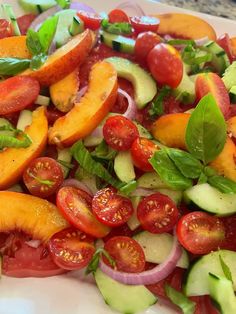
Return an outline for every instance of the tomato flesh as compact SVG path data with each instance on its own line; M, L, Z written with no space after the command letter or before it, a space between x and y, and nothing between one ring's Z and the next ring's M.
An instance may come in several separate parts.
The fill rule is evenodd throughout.
M119 151L124 151L129 150L133 142L139 135L138 129L134 123L128 119L122 116L118 115L114 116L107 119L103 127L103 132L104 138L108 145L112 148Z
M160 43L162 40L160 36L153 32L149 31L148 32L144 32L139 34L135 42L135 55L137 59L141 62L145 62L148 55L150 51L154 48L156 44Z
M113 10L108 14L109 22L112 23L126 23L124 22L129 23L130 21L130 20L128 16L123 10L119 9L115 9Z
M112 238L116 236L123 236L132 237L134 233L129 227L126 222L125 224L121 225L122 226L112 228L110 232L107 236L103 238L103 241L106 242Z
M58 162L51 158L47 157L41 157L33 160L26 169L23 174L23 180L27 188L30 192L33 195L44 198L48 197L56 192L64 180L63 176L63 172L62 168Z
M149 160L153 155L156 150L157 152L158 147L151 141L145 138L138 137L133 143L131 147L131 154L134 165L141 170L146 172L150 171L154 171L152 166L149 162Z
M27 14L17 18L17 22L20 30L21 35L26 35L27 32L31 24L36 17L36 15L32 14Z
M98 191L93 198L92 202L92 206L93 212L97 219L106 225L113 227L120 226L127 222L133 213L133 207L131 202L129 199L117 194L115 190L109 187Z
M78 270L83 268L87 266L91 260L95 252L95 248L92 240L94 239L80 231L73 228L68 228L57 233L49 240L48 245L52 257L55 264L64 269L71 270Z
M216 217L203 212L191 212L180 219L177 225L177 233L178 239L182 246L190 252L194 254L207 254L214 250L218 250L217 249L225 238L225 233L224 226L220 219Z
M157 18L149 16L133 16L135 17L131 17L131 24L137 34L138 33L150 31L156 33L158 30L160 22L161 21Z
M145 256L142 248L137 241L131 238L124 236L116 236L107 241L104 248L115 261L115 268L120 271L131 273L135 273L142 272L145 268ZM103 256L103 260L107 265L111 266L107 258Z
M231 251L236 251L236 215L232 215L234 216L224 217L222 217L221 220L223 223L225 227L225 238L223 242L220 246L222 249L233 250Z
M12 36L13 35L13 31L12 28L11 23L4 19L0 19L0 39Z
M160 43L155 46L149 53L147 57L147 63L150 70L153 76L160 85L167 85L172 88L176 88L180 83L182 79L183 75L183 63L180 56L179 52L173 47L169 45L164 43Z
M230 61L231 64L235 59L234 55L233 54L233 50L231 44L229 35L226 33L222 35L217 39L217 44L221 46L225 51L226 52L228 57Z
M82 190L67 186L60 189L57 194L57 198L56 202L57 206L64 216L71 224L85 233L90 235L96 238L101 238L105 236L110 232L109 228L98 221L92 212L91 208L92 206L92 198L89 194Z
M24 109L34 103L38 96L40 90L40 86L37 80L33 78L26 76L17 76L15 77L11 77L0 83L0 115L5 115L23 110Z
M144 198L139 204L137 208L137 217L140 222L142 227L146 230L152 233L162 233L167 232L172 230L177 222L179 216L179 212L176 206L172 200L167 196L160 193L156 193L151 195Z
M102 20L101 16L95 13L90 12L86 12L81 10L82 11L78 11L77 14L78 16L84 23L85 28L88 28L95 31L96 29L97 31L100 27L100 25Z

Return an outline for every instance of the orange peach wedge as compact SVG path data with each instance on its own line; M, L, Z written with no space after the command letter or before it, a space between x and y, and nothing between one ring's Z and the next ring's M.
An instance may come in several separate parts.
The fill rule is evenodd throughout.
M26 194L8 191L0 191L0 232L8 232L12 231L17 230L23 231L28 234L34 239L40 240L44 242L48 240L52 235L69 226L68 222L61 216L59 211L56 206L49 202L43 199Z
M105 61L102 61L95 64L91 70L88 88L87 92L78 103L75 104L71 111L64 116L58 119L57 120L49 131L49 143L58 145L59 146L67 146L71 145L76 141L89 135L99 124L103 120L110 110L115 102L117 95L117 72L111 64Z
M230 137L234 137L236 140L236 116L234 116L230 118L227 122L227 131Z
M207 36L211 40L216 40L216 34L212 26L208 23L202 19L198 17L192 15L180 13L169 13L165 14L161 14L155 15L160 21L160 25L158 31L159 35L164 35L169 34L175 38L196 39L202 38Z
M44 65L37 70L34 71L29 69L21 73L20 75L28 75L37 79L42 86L49 86L57 82L62 79L70 73L83 62L89 53L92 48L94 41L94 35L92 31L87 30L80 34L74 37L66 44L60 48L55 51L52 55L50 55Z
M24 170L33 159L37 157L41 154L45 147L47 142L48 124L46 116L44 107L40 107L33 112L31 125L26 127L25 132L30 138L32 142L30 146L26 148L8 148L0 152L0 190L6 189L17 182L21 177Z
M0 40L0 56L1 58L5 58L10 57L27 59L31 58L31 56L26 44L26 36L12 36L14 37L9 37L1 39Z
M162 116L155 121L152 126L152 133L153 137L159 141L161 143L169 147L173 147L182 149L186 149L185 137L186 129L190 117L190 113L172 113L174 114L170 114Z

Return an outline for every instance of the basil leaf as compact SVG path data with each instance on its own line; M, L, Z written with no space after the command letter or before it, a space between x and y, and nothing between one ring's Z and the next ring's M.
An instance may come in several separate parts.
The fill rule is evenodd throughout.
M209 94L202 98L195 109L191 115L187 126L185 138L188 150L193 156L207 164L218 156L222 150L225 144L226 138L226 124L223 116L214 98L211 94Z
M101 27L106 31L109 33L116 34L131 34L132 32L132 28L131 24L126 22L116 23L108 23L110 22L106 19L103 19L101 23Z
M201 174L203 167L203 166L200 161L187 152L177 149L172 149L167 148L166 150L168 155L175 165L186 178L194 179L198 178Z
M40 53L42 54L34 55L33 57L30 64L30 68L33 70L37 70L39 68L44 64L47 59L47 55L43 54L45 53Z
M73 156L76 160L81 166L83 168L89 173L93 175L95 175L99 177L105 181L109 183L118 189L122 187L123 183L116 179L112 177L112 176L104 167L101 163L94 160L87 149L85 147L82 141L83 140L80 140L73 145L71 149L71 152Z
M41 45L41 52L46 54L47 53L49 49L55 34L57 27L59 17L57 16L53 16L45 20L45 21L41 26L38 32L39 38Z
M184 190L192 186L192 180L189 180L191 179L185 177L177 168L173 162L169 157L166 151L164 150L158 150L149 161L150 163L163 181L174 190Z
M172 39L166 42L171 45L187 45L196 46L196 44L194 40L177 39L176 39Z
M164 112L164 103L163 105L164 99L165 97L170 94L171 90L170 87L166 86L164 86L159 92L155 99L153 100L151 104L151 108L149 110L149 115L153 117L162 115Z
M215 175L208 178L208 183L212 186L216 188L223 193L231 194L235 194L236 192L236 182L233 181L229 179L222 176Z
M23 71L28 68L30 64L30 60L28 59L10 58L0 58L0 75L4 75L8 76L15 75Z
M170 285L166 284L165 286L165 290L166 294L172 302L176 305L181 308L184 314L194 314L196 306L196 303L192 301L182 293L171 287Z
M62 9L66 9L69 8L71 1L69 0L56 0L56 2Z
M24 139L19 139L11 136L5 135L1 135L0 133L0 148L2 151L2 149L7 147L8 148L25 148L29 147L32 143L32 142L28 135L20 131L19 133L17 130L16 130L18 134L21 134L23 138Z
M107 258L109 262L113 267L115 266L115 262L114 261L111 257L107 251L102 248L98 248L96 252L94 254L91 261L90 262L86 269L86 270L85 274L87 275L91 273L95 273L99 265L99 261L102 254Z
M208 178L204 172L202 172L199 177L198 180L197 184L200 185L198 184L202 184L207 183L208 179Z
M111 148L106 144L105 140L103 140L95 149L91 154L91 155L97 159L109 160L113 160L117 154L117 151L116 151Z
M43 52L41 43L39 35L40 34L32 29L28 29L27 34L26 42L27 46L28 49L33 56L36 55L37 55Z
M136 180L133 180L129 182L122 187L121 187L119 191L123 194L127 195L127 196L135 190L136 190L136 189L138 185Z
M219 259L220 261L221 267L226 278L227 279L231 281L233 283L232 275L230 269L227 264L226 264L221 256L222 255L219 255Z
M208 166L207 165L204 169L204 172L207 177L209 177L217 175L217 174L216 170Z

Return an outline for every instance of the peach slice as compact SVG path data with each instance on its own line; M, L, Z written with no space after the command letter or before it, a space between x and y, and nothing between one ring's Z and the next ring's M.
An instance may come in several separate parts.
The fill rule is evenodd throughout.
M95 64L92 69L90 75L88 89L85 95L81 98L80 102L75 104L71 111L64 116L56 120L56 121L49 131L49 143L58 145L59 146L68 146L72 144L76 141L90 134L99 124L103 120L110 110L115 102L117 95L117 72L111 64L105 61L102 61Z
M181 13L168 13L162 14L155 15L160 21L159 29L158 30L158 34L163 35L169 34L175 38L196 39L202 38L207 36L210 40L216 40L217 37L215 31L212 26L202 19L198 17L192 15Z
M233 55L236 56L236 37L232 37L234 38L230 38L230 41Z
M27 59L31 58L31 55L27 47L26 42L26 36L12 36L14 37L9 37L1 39L0 40L0 57L3 58L11 57Z
M227 121L227 131L230 137L232 136L233 137L236 139L236 116L235 116L231 118Z
M224 147L222 151L219 155L214 161L210 163L210 166L214 168L220 175L223 175L228 178L236 182L236 147L233 141L228 137Z
M58 110L62 112L67 112L71 110L73 106L77 93L79 89L79 72L78 68L72 72L61 80L50 86L50 93L51 99L53 103Z
M26 194L8 191L0 191L0 232L9 232L14 230L18 230L23 231L30 235L35 239L38 239L44 242L48 240L52 235L69 226L68 222L61 216L59 211L56 206L49 202L43 199Z
M31 139L32 143L29 147L25 148L8 148L0 152L0 190L6 189L17 182L21 177L24 170L33 159L37 157L41 154L45 147L47 142L48 124L46 116L44 107L40 107L34 111L32 117L32 124L26 127L25 132Z
M28 75L37 79L42 86L49 86L57 82L62 79L70 73L83 62L92 48L94 41L95 37L93 32L89 30L83 31L83 33L73 37L69 42L60 48L56 50L53 54L49 56L47 60L42 67L35 71L29 69L21 73L20 75Z
M167 146L172 147L183 149L186 149L185 137L186 129L190 116L190 114L186 113L172 113L174 114L170 114L162 116L158 119L156 120L152 126L152 133L153 137L159 141L161 143Z

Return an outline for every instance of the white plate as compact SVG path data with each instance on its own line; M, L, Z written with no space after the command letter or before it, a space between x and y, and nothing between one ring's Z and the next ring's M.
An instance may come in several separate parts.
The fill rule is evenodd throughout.
M0 282L0 314L115 314L105 304L96 287L90 282L85 282L81 275L77 273L71 273L67 275L50 278L36 279L32 278L18 279L3 277ZM190 13L202 17L206 20L214 27L218 34L226 32L233 36L236 36L236 22L229 20L195 12ZM141 0L135 1L140 4L146 13L151 13L156 12L160 13L169 12L191 12L186 10L181 9L161 4L153 1ZM118 0L83 0L88 4L98 11L109 11L117 5ZM155 305L142 314L170 314L174 312ZM8 3L13 5L18 16L23 13L17 4L17 0L0 0L0 3Z

